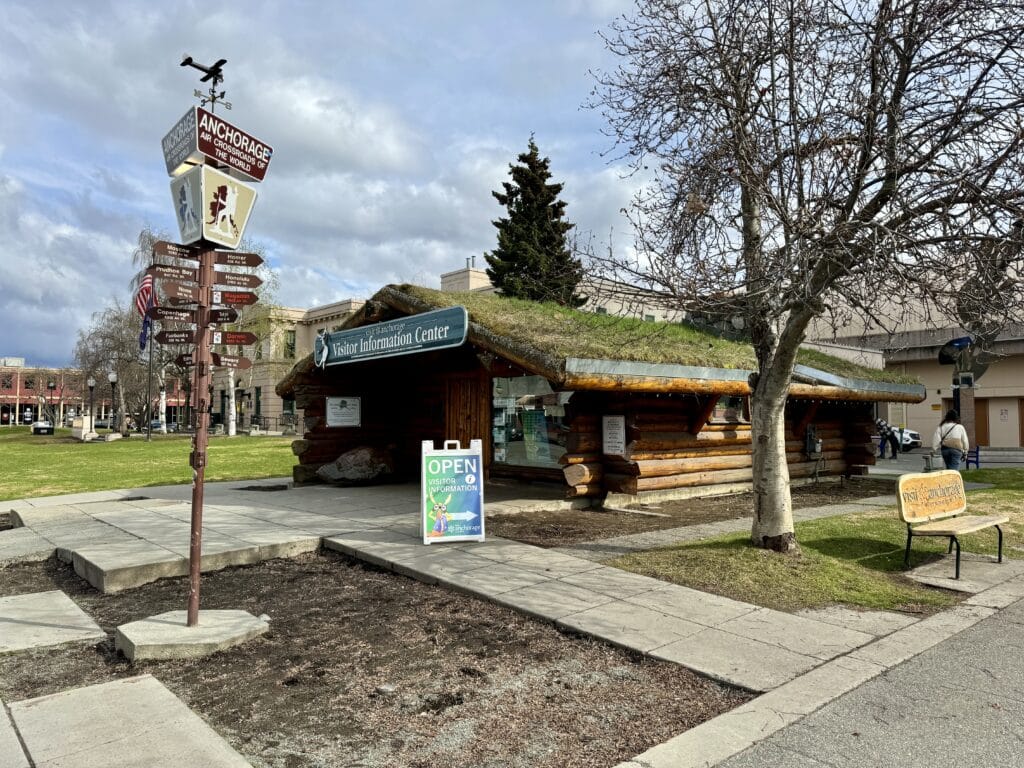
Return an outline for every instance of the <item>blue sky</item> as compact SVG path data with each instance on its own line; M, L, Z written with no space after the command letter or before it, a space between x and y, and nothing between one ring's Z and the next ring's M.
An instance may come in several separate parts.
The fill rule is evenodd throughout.
M628 204L637 184L601 155L612 148L599 113L581 107L594 83L587 70L614 66L596 33L632 6L625 0L368 2L213 3L4 1L0 12L0 356L24 357L29 365L70 365L78 332L111 300L130 300L131 253L141 228L176 232L160 140L192 103L200 72L178 66L185 52L204 64L227 58L225 86L233 109L223 117L273 146L275 154L245 235L263 245L280 282L278 302L298 308L369 295L386 282L408 281L437 286L441 275L494 247L493 220L503 212L489 193L507 179L508 167L533 134L568 202L567 214L581 233L628 248L632 238L620 209Z

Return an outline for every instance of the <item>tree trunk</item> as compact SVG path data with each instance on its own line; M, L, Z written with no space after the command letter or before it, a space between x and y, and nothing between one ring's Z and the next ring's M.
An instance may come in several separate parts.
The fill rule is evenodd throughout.
M785 410L787 376L768 376L757 383L757 395L751 399L751 423L753 438L753 474L754 514L752 529L752 542L756 546L779 552L790 552L798 549L794 532L789 471L786 459Z

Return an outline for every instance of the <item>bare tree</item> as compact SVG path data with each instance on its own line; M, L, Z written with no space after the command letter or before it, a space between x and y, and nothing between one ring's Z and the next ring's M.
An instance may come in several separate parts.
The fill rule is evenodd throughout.
M652 289L685 309L744 319L760 364L752 389L754 520L751 538L756 545L782 551L796 548L784 444L784 409L798 349L812 320L822 316L843 324L854 314L868 315L879 295L907 295L955 318L957 306L982 311L990 325L1019 319L1022 304L1020 279L1022 196L1021 173L1024 13L1023 3L1003 0L639 0L636 14L617 21L603 37L621 64L612 72L598 72L592 105L603 111L621 156L654 179L630 208L636 234L636 255L602 257L603 269L615 278ZM900 316L873 319L892 330Z
M124 306L116 299L113 304L100 312L94 313L91 326L80 331L75 350L76 364L85 375L96 379L98 386L107 384L109 373L116 373L116 406L122 432L126 430L128 414L145 411L147 366L140 354L138 339L139 328L138 315L133 306Z

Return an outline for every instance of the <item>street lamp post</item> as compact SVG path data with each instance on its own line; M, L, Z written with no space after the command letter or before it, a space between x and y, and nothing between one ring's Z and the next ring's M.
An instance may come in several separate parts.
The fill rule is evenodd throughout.
M93 398L96 382L94 378L91 377L87 379L87 385L89 392L89 432L90 434L95 432L95 417L93 407Z
M115 397L116 393L117 375L115 372L110 372L108 376L111 388L111 396L112 400L111 405L111 413L110 426L111 434L114 430L116 421L116 401Z
M56 384L54 380L48 380L47 387L49 394L49 403L53 428L56 429L58 420L53 401L53 393L56 388Z

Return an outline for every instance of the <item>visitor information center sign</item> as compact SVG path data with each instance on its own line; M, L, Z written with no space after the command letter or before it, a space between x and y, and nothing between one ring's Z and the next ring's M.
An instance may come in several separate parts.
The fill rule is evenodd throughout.
M468 324L468 317L465 307L457 306L428 312L348 330L318 335L314 342L314 362L320 369L328 366L460 346L465 342Z
M458 441L445 441L443 450L435 449L433 441L422 441L421 492L422 530L424 544L452 541L484 541L482 440L473 439L468 449L461 449Z

